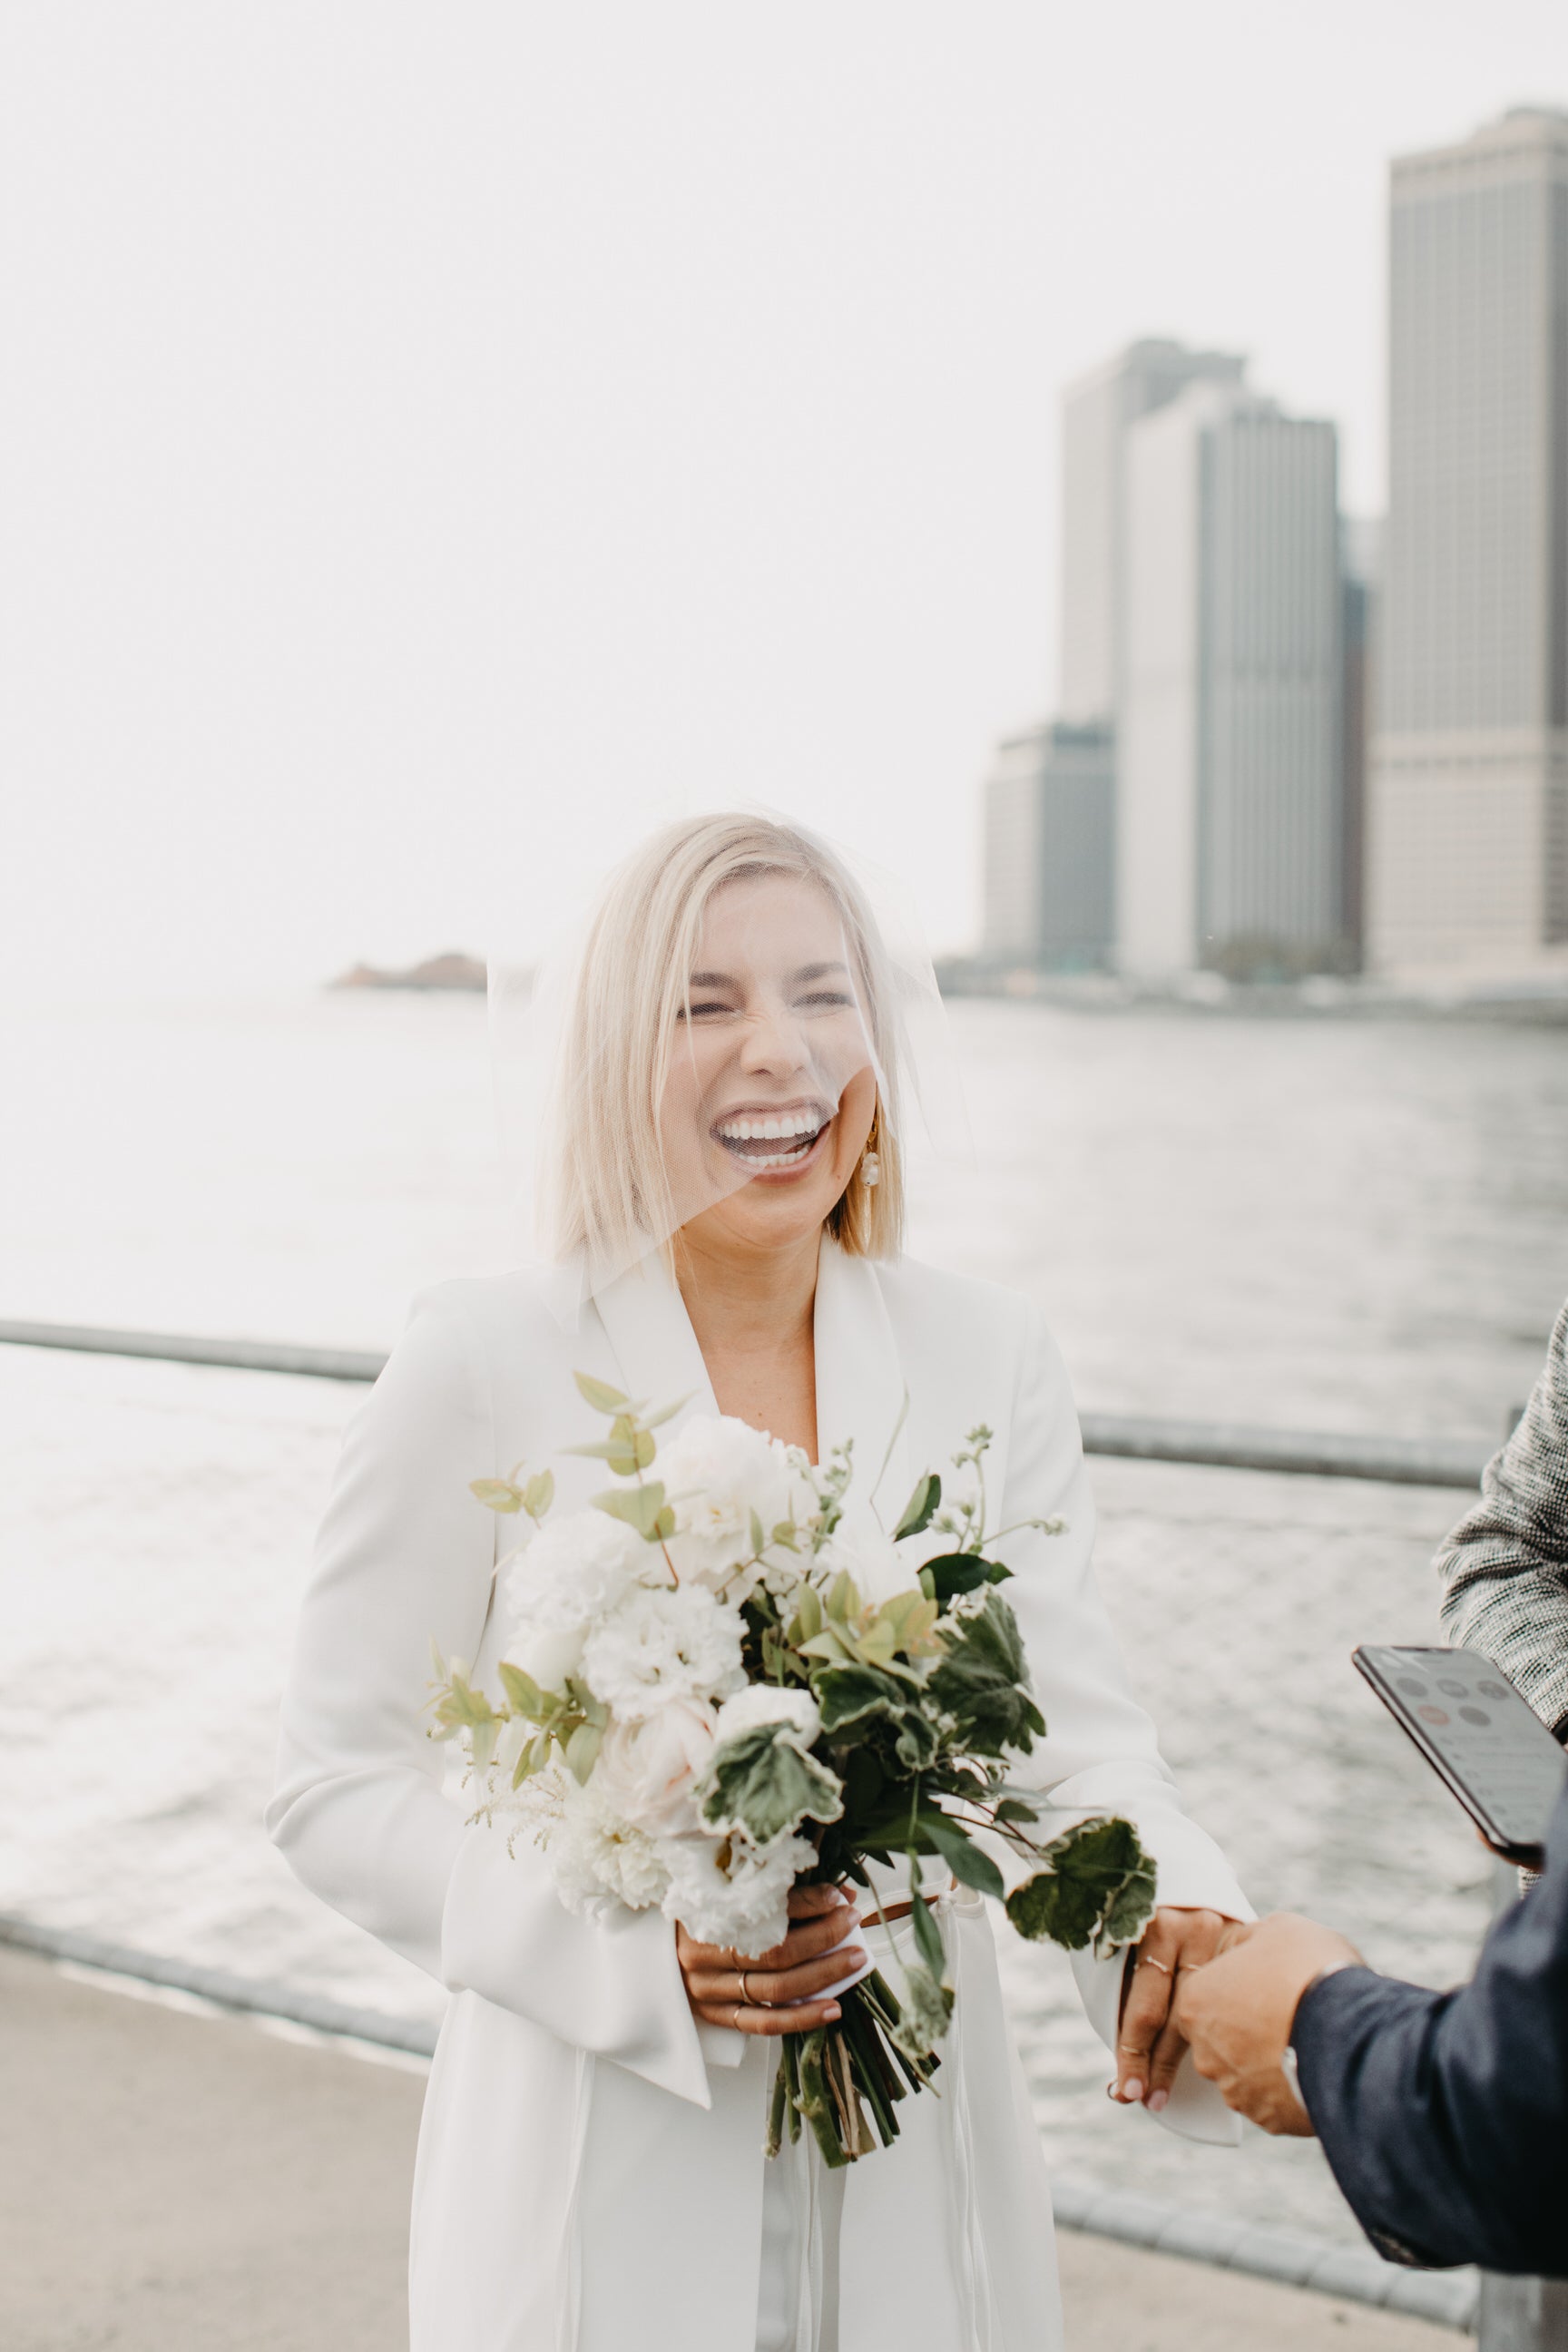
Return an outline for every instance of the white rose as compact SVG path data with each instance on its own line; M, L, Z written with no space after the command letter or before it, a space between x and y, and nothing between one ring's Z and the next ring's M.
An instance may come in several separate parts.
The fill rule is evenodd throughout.
M670 1549L682 1580L719 1584L734 1567L752 1555L752 1520L754 1514L767 1539L777 1524L802 1516L816 1505L811 1491L799 1475L791 1449L733 1417L695 1416L660 1450L658 1466L677 1520L677 1534Z
M771 1722L787 1723L793 1727L802 1747L809 1747L821 1731L820 1716L816 1702L808 1690L753 1684L723 1702L717 1717L717 1738L720 1745Z
M918 1567L911 1561L901 1558L893 1543L872 1523L863 1522L853 1525L842 1522L817 1557L817 1571L848 1572L863 1602L878 1607L899 1594L920 1591Z
M690 1794L694 1781L705 1767L715 1745L716 1711L707 1703L672 1699L651 1716L637 1721L615 1721L603 1740L593 1777L594 1786L609 1810L637 1829L658 1837L696 1832L700 1825Z

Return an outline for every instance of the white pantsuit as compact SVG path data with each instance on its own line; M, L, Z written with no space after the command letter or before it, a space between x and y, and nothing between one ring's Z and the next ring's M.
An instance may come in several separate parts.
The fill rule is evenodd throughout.
M656 1910L595 1924L564 1910L538 1847L465 1817L472 1806L443 1785L447 1753L425 1732L431 1639L496 1688L494 1568L517 1528L475 1503L469 1481L552 1465L563 1510L579 1507L603 1481L600 1466L562 1451L604 1432L572 1380L584 1370L656 1406L689 1394L693 1412L717 1409L676 1286L655 1258L574 1312L560 1312L558 1274L452 1283L427 1293L346 1437L285 1699L272 1833L300 1878L332 1906L437 1976L452 1993L426 2097L415 2186L411 2263L412 2352L627 2352L630 2347L719 2352L1052 2352L1060 2340L1047 2182L1001 2004L990 1921L978 1896L944 1893L939 1907L959 1999L936 2089L902 2103L899 2143L829 2177L806 2139L769 2168L761 2152L774 2045L696 2024L686 2000L670 1926ZM854 1506L893 1524L920 1470L940 1468L978 1422L991 1427L989 1527L1060 1514L1064 1534L1015 1533L1000 1546L1048 1734L1017 1774L1073 1807L1130 1815L1159 1866L1159 1900L1248 1915L1219 1851L1182 1812L1148 1718L1131 1698L1089 1569L1094 1516L1066 1372L1037 1313L1015 1294L918 1265L853 1259L824 1240L815 1315L819 1450L854 1439ZM1188 2067L1162 2121L1198 2137L1230 2140L1231 2121ZM1112 2040L1122 1963L1074 1963L1096 2029Z

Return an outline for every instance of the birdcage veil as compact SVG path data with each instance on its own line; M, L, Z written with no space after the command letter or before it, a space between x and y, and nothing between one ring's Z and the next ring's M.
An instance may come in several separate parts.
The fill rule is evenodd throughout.
M803 826L768 812L744 811L682 820L655 832L558 923L536 965L496 958L489 974L491 1045L503 1157L518 1239L535 1255L576 1268L589 1296L670 1240L681 1225L755 1180L772 1181L831 1143L830 1124L846 1102L875 1101L874 1154L857 1167L830 1222L845 1247L870 1255L895 1255L900 1241L907 1146L917 1130L941 1151L961 1148L966 1133L958 1077L935 974L918 922L895 882ZM714 971L714 941L722 941L724 970Z

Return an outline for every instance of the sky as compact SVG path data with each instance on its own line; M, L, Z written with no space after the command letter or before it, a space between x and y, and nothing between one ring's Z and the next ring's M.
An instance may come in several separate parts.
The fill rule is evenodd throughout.
M395 963L453 946L526 959L558 909L655 821L685 809L761 803L798 815L894 870L940 952L973 939L978 918L979 782L996 736L1046 715L1053 685L1058 388L1134 335L1160 332L1249 352L1258 385L1342 426L1345 503L1369 514L1382 500L1384 205L1388 155L1455 139L1514 102L1568 104L1568 13L1550 0L1317 0L1310 11L1232 0L1058 6L1047 0L794 0L788 8L722 0L475 0L443 7L395 0L5 0L0 49L0 1005L35 995L208 995L310 986L360 958Z

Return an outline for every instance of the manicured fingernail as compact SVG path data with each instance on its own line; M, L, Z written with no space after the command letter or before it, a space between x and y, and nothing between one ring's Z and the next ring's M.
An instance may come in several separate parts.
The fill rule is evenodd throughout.
M1152 2092L1148 2098L1147 2105L1150 2111L1155 2113L1162 2111L1168 2105L1169 2094L1166 2089L1161 2088Z
M1143 2095L1143 2084L1140 2078L1133 2077L1128 2079L1121 2087L1121 2095L1124 2102L1131 2103L1140 2102Z
M841 2011L837 2003L827 2004L824 2013L826 2021L834 2021L839 2019Z

